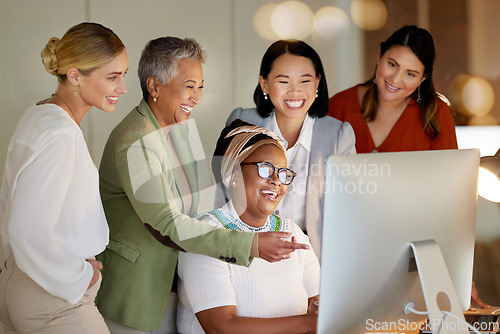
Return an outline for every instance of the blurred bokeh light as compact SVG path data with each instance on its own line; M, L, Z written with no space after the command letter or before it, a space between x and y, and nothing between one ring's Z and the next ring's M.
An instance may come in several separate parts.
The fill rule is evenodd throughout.
M500 183L497 176L490 172L482 168L479 168L478 188L478 192L482 197L487 199L491 201L500 203Z
M486 114L488 115L478 116L474 116L469 120L468 125L483 125L481 126L490 125L498 125L498 123L494 117L490 114Z
M332 40L341 32L347 30L350 24L350 20L347 14L340 8L333 6L325 6L314 13L308 5L300 1L285 1L281 3L272 3L261 6L256 12L253 19L253 25L256 32L263 38L267 40L274 41L280 39L293 39L304 40L314 33L314 36L318 36L322 39Z
M272 26L271 22L271 17L273 12L278 5L276 4L266 4L258 9L254 16L253 23L255 31L263 38L270 41L274 41L280 39L278 35L275 32Z
M477 116L483 116L489 113L492 108L494 101L494 92L491 86L485 79L478 77L470 77L465 84L463 88L462 95L464 106L470 114Z
M317 34L321 37L325 39L332 39L340 32L348 28L350 23L348 17L345 12L341 9L337 7L331 6L326 6L317 11L314 17L314 29Z
M490 113L494 104L494 91L490 83L486 80L482 78L465 74L458 74L453 80L450 85L450 97L454 106L456 111L461 114L469 117L468 124L471 125L495 125L498 123Z
M350 7L352 20L356 25L362 29L371 31L379 29L385 26L387 22L388 15L386 6L382 1L378 0L353 0Z
M470 76L465 74L459 74L451 81L449 89L449 97L456 111L461 114L465 115L470 116L468 109L466 109L464 105L462 96L463 88L470 78Z
M272 13L271 18L271 24L276 34L282 39L297 39L301 40L306 38L311 34L313 27L313 19L314 15L309 6L299 1L285 1L277 6Z

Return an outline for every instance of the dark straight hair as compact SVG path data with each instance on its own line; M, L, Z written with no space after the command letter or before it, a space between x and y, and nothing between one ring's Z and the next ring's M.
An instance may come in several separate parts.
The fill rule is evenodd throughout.
M433 39L430 33L426 30L413 25L406 25L395 32L385 41L380 43L380 58L384 55L387 50L394 46L405 46L411 49L424 66L424 74L425 79L415 91L410 96L416 104L419 88L420 90L420 101L419 105L420 111L420 116L424 130L429 137L434 138L440 133L439 125L436 114L438 95L434 87L432 74L436 54ZM364 95L362 101L362 109L364 118L370 121L375 119L378 105L378 96L377 87L374 82L375 75L362 85L368 86L368 90Z

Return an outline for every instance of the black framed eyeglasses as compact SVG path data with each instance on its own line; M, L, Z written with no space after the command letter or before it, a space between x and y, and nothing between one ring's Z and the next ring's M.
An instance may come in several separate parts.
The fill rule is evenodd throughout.
M277 168L269 162L246 162L239 165L258 165L258 175L262 178L267 180L271 178L275 173L277 171L278 178L283 185L288 185L292 182L296 175L296 173L290 169L286 168Z

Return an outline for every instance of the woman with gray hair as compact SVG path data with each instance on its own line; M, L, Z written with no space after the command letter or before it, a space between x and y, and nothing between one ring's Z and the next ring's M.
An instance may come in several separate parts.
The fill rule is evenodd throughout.
M168 300L172 291L179 250L207 255L234 264L248 266L255 256L270 261L278 261L288 257L296 249L309 247L303 244L283 241L291 234L283 232L256 233L232 231L218 228L191 218L196 213L200 199L198 169L194 151L197 147L192 144L189 117L193 108L200 103L203 84L202 64L205 59L205 52L195 40L172 37L161 37L148 43L142 53L138 70L143 96L141 101L112 132L105 147L100 168L100 190L104 208L110 229L110 241L106 249L98 258L103 264L103 283L95 303L105 318L111 333L166 333L171 324L166 313Z

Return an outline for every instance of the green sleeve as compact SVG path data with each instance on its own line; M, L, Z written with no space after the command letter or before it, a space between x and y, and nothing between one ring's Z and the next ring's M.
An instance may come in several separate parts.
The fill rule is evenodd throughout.
M236 264L247 266L251 263L250 252L254 234L218 228L190 217L186 215L182 195L187 190L180 189L180 182L176 182L178 177L170 156L162 143L160 133L156 131L143 137L129 145L124 145L116 152L115 159L116 170L125 193L133 209L141 221L150 225L164 236L168 236L175 243L186 251L206 255Z

